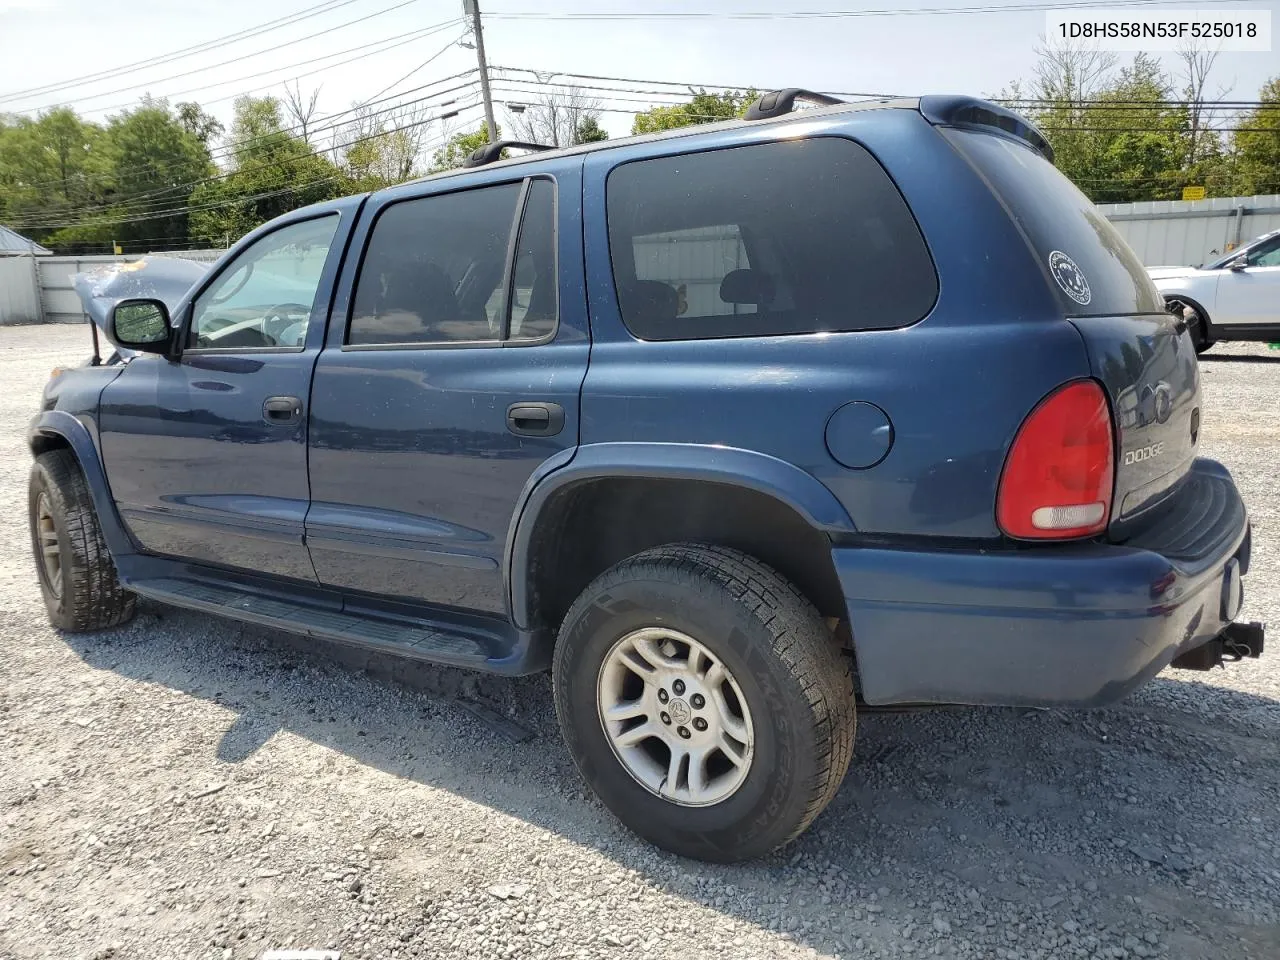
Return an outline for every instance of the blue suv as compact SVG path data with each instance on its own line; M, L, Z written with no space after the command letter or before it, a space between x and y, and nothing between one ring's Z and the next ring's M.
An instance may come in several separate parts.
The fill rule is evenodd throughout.
M1098 705L1115 701L1171 664L1204 668L1262 651L1262 626L1238 622L1251 530L1236 486L1222 465L1196 456L1202 398L1194 344L1129 248L1055 166L1046 140L1020 116L974 98L940 97L791 109L801 90L765 95L743 120L502 160L503 143L478 150L465 169L292 212L248 234L170 310L161 300L124 299L112 311L108 333L128 358L56 375L31 428L30 521L41 587L55 627L94 631L129 619L137 596L333 641L512 676L551 669L557 715L582 775L619 819L657 845L690 856L724 861L760 855L798 836L834 796L852 759L857 705Z

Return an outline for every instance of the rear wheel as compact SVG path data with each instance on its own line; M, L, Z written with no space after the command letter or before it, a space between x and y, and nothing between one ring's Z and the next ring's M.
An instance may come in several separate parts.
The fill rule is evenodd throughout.
M1166 303L1167 309L1176 316L1180 315L1185 319L1195 350L1199 355L1213 346L1213 341L1208 338L1208 323L1201 310L1192 304L1177 298L1167 298Z
M700 545L673 545L646 551L618 564L595 580L576 601L563 623L553 665L556 708L565 738L581 772L604 803L623 823L656 845L685 856L728 862L763 854L796 838L834 797L851 759L855 729L854 693L849 662L810 602L774 570L736 550Z
M103 629L124 623L133 617L135 598L121 587L103 536L84 477L73 453L63 448L40 454L31 469L29 484L29 522L38 578L51 624L60 629L76 632Z

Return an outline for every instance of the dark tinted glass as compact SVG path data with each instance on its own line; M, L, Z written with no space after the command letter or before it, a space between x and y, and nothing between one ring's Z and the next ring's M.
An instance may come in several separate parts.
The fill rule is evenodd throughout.
M1010 138L981 132L949 129L944 132L992 186L1022 228L1048 272L1067 316L1089 316L1164 312L1164 302L1139 259L1088 198L1038 152Z
M508 184L396 203L385 210L374 225L355 290L348 344L427 343L499 340L505 307L504 271L520 184Z
M558 315L557 271L554 220L555 185L549 180L533 180L530 186L516 255L512 293L510 338L514 340L536 340L549 336L555 329Z
M912 324L927 315L937 297L937 277L922 236L902 196L876 160L859 144L840 138L816 138L639 161L620 166L609 176L607 200L611 258L622 316L633 335L650 340L721 338L891 328Z

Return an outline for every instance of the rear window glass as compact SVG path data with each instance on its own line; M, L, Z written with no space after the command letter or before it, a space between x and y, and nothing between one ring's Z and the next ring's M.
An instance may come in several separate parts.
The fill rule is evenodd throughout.
M922 320L936 300L938 284L931 257L905 200L876 160L860 145L842 138L815 138L631 162L614 169L608 180L607 204L611 257L620 310L632 334L646 340L706 339L893 328Z
M1002 136L953 128L945 130L946 136L987 180L1022 229L1052 279L1054 289L1067 316L1085 316L1164 312L1164 302L1139 259L1095 206L1062 173L1034 149Z

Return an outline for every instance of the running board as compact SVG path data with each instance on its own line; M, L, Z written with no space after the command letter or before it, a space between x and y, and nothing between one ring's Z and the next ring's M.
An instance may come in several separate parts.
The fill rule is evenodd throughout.
M496 636L481 636L418 620L353 614L231 586L196 580L163 577L129 581L127 589L154 600L286 631L367 648L395 655L484 670L492 669L491 659L500 659L509 652Z

